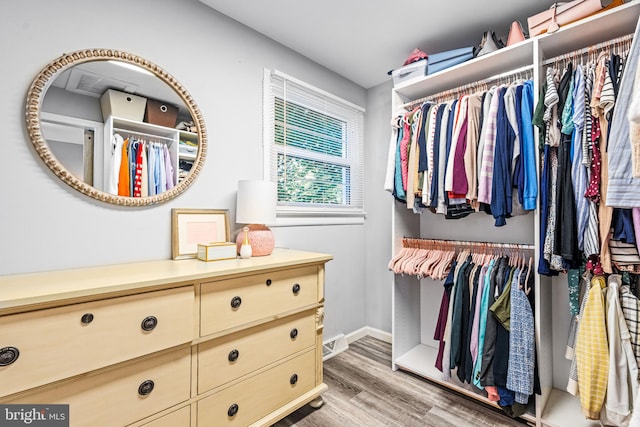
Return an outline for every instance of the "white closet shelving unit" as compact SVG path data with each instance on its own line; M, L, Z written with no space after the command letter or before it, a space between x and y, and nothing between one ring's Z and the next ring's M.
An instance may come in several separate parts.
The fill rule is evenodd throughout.
M622 36L633 33L640 14L640 0L635 0L624 5L569 25L552 34L546 34L494 52L429 76L421 77L403 83L392 90L392 107L394 115L403 112L403 104L441 92L518 69L532 68L535 85L535 107L546 60ZM535 405L522 417L533 425L552 427L599 427L599 422L586 420L581 413L578 399L565 391L569 364L564 358L569 322L566 279L564 275L557 279L535 275L535 322L539 375L542 392L535 400ZM433 337L443 290L442 283L428 279L418 280L414 277L395 275L392 296L392 368L409 371L491 405L495 405L469 386L458 382L456 377L446 382L434 366L438 345ZM401 250L403 237L418 237L440 239L533 244L536 249L536 265L539 242L539 211L508 219L506 227L494 228L493 217L480 213L458 220L445 220L442 215L434 215L428 212L417 215L400 203L392 201L392 245L394 254Z
M109 116L105 122L104 130L105 134L104 153L105 165L109 164L107 159L111 159L111 136L117 132L125 139L130 136L137 137L149 141L162 143L167 145L174 172L174 182L178 183L178 167L179 155L178 148L180 139L185 134L191 134L173 128L169 128L148 123L135 121L117 117ZM104 182L108 182L109 167L104 167ZM187 135L188 139L192 137Z

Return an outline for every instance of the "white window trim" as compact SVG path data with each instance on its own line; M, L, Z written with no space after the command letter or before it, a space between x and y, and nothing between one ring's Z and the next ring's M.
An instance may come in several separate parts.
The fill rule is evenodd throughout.
M268 225L274 227L300 226L343 225L353 225L364 224L366 213L363 209L339 209L333 210L329 208L320 210L311 208L308 209L288 206L277 206L276 222ZM264 118L266 112L273 108L270 101L271 85L271 76L275 75L286 79L320 94L344 104L358 111L365 112L364 108L277 70L265 69L263 76L263 172L263 180L271 181L271 133L270 122ZM364 199L364 187L362 196Z

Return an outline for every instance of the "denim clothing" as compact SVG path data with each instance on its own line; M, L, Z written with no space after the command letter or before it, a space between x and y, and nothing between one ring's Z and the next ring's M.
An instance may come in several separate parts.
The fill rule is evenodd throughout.
M508 120L503 97L504 89L501 88L495 95L498 99L498 109L496 117L496 133L494 158L493 167L493 180L491 192L491 208L492 214L495 220L495 226L501 226L506 225L506 218L510 216L512 209L512 202L511 161L513 154L513 146L515 134Z
M627 114L631 100L634 96L634 72L638 66L638 58L640 54L640 21L637 25L625 67L628 72L623 73L616 102L616 107L613 114L608 150L608 182L603 183L607 188L606 206L629 208L640 206L640 178L632 178L632 151L630 140L629 123L627 119ZM639 96L636 90L635 97Z

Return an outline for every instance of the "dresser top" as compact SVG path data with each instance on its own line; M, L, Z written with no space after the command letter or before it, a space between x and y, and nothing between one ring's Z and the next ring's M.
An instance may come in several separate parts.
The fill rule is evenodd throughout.
M4 276L0 276L0 315L20 311L25 308L65 301L75 302L95 297L116 295L158 289L176 284L188 284L193 282L246 274L258 273L265 270L325 263L332 259L331 255L318 253L276 248L271 255L246 259L234 259L206 262L195 259L179 260L164 260L123 264Z

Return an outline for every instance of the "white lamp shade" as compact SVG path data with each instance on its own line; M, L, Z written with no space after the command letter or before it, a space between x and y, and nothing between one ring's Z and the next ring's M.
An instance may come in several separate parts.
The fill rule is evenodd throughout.
M236 222L240 224L274 224L276 220L277 192L276 182L257 180L240 180L238 184L236 214Z

